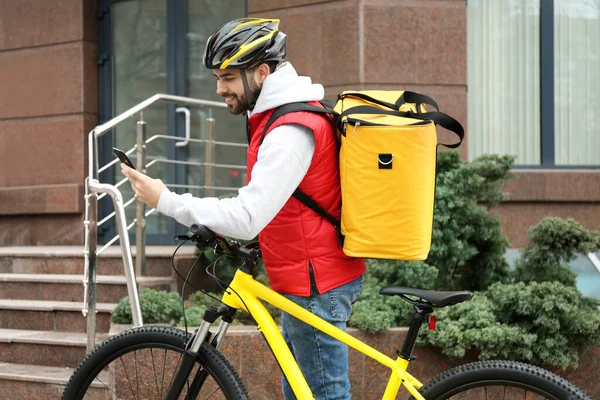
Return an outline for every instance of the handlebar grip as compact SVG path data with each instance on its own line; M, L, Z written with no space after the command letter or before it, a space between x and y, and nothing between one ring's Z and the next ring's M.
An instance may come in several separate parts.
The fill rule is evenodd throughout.
M207 226L194 224L190 227L190 229L193 235L204 241L208 241L213 239L215 235L213 231L206 227Z

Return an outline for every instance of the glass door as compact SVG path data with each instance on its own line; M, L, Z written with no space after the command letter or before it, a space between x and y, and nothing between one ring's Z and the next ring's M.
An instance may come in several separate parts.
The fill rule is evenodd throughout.
M165 93L223 102L215 92L216 86L213 75L202 66L202 55L207 37L223 23L246 15L246 0L98 0L99 31L100 123L103 123L157 93ZM162 179L174 191L181 193L189 192L196 196L214 195L218 196L232 192L228 190L185 189L180 187L185 185L202 186L209 184L220 187L232 188L241 186L245 171L239 168L218 168L208 172L204 166L188 166L157 162L147 169L148 176ZM206 109L190 107L190 137L205 140L207 119L212 118L216 129L213 139L220 141L245 141L245 118L231 116L226 109ZM147 125L147 137L158 135L185 136L185 112L176 104L157 103L143 111L143 119ZM147 163L157 159L206 162L207 145L194 143L181 147L174 140L157 139L146 145ZM110 133L101 138L101 166L113 159L112 146L127 151L135 145L137 117L121 123ZM148 217L146 223L147 244L174 244L174 236L188 230L172 219L155 212ZM211 163L245 165L245 149L215 147L209 157ZM101 182L118 182L123 178L119 168L111 168L100 176ZM100 219L114 211L110 198L100 200L99 213ZM112 225L99 230L100 241L104 243L115 235L114 219ZM133 197L131 186L127 183L120 187L125 203ZM126 208L126 218L129 224L135 217L135 202ZM133 228L130 236L133 244L135 237ZM135 164L135 153L132 158Z
M188 3L187 65L188 71L186 83L188 96L222 102L223 100L216 92L216 81L211 71L202 66L202 56L205 44L209 36L225 22L246 15L246 0L203 0L201 1L192 1ZM198 144L191 144L188 155L189 161L217 164L206 168L194 167L187 168L186 177L188 184L196 186L211 186L208 190L197 189L190 192L197 196L227 197L236 194L236 189L245 184L246 148L216 143L212 148ZM192 131L191 136L197 139L207 139L209 118L213 120L212 139L218 142L247 144L245 121L245 117L231 115L227 109L218 109L204 110L200 109L192 113L192 125L199 128Z

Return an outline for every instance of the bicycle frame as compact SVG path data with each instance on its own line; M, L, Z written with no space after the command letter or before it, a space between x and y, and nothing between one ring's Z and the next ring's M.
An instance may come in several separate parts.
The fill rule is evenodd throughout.
M292 389L298 399L310 399L314 397L299 367L276 324L260 300L264 301L286 312L313 327L327 334L384 365L392 371L382 400L394 400L403 384L413 397L418 400L425 400L417 390L424 385L407 372L409 361L399 357L394 360L313 314L255 280L250 274L238 270L222 298L223 303L232 308L245 310L250 313L255 320L274 354Z

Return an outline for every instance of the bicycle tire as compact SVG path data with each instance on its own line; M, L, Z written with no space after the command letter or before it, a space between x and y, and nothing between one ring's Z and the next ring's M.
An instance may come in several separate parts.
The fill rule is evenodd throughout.
M503 360L501 361L483 361L462 365L446 371L434 378L421 388L420 392L426 400L469 399L483 400L488 399L516 399L581 400L591 400L586 394L570 382L544 369L524 363Z
M63 393L62 400L77 400L90 398L133 399L163 399L185 351L185 346L190 335L181 330L168 327L149 326L134 328L124 331L102 343L86 356L73 373ZM197 365L188 379L188 384L192 381L195 372L202 366L208 373L208 378L196 399L210 398L231 400L248 399L248 395L243 383L230 363L212 346L204 342L198 353ZM187 389L185 388L180 398L185 398Z

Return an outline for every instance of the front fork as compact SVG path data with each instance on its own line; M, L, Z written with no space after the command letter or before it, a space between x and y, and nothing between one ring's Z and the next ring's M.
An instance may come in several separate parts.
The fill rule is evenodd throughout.
M225 335L237 309L224 305L217 308L212 306L207 309L204 314L203 321L186 346L185 352L178 369L167 394L166 400L177 400L188 380L198 358L198 354L202 345L205 341L217 349ZM198 395L209 373L201 365L196 372L185 399L195 399ZM220 316L222 319L214 337L209 330L210 327Z

